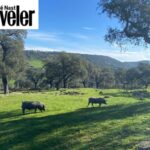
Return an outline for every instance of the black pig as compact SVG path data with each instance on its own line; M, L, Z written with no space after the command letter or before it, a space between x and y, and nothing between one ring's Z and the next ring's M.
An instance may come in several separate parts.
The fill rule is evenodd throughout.
M24 115L25 113L26 108L27 109L30 110L34 109L35 111L36 114L37 109L41 111L41 112L44 111L45 111L45 105L42 103L38 101L23 101L22 104L22 111Z
M89 98L88 105L89 107L89 104L92 104L93 107L93 104L99 104L100 107L102 103L103 104L107 104L105 99L103 98Z

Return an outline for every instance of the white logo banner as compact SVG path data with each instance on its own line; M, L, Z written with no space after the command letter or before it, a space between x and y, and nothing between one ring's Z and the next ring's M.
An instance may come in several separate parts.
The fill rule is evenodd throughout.
M38 29L39 27L39 1L37 0L0 0L0 29Z

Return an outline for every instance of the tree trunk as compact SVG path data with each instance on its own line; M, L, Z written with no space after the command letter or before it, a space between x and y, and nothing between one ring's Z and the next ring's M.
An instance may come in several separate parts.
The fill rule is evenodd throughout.
M98 90L99 86L99 82L96 82L96 87Z
M58 91L60 87L59 88L59 83L56 83L56 90Z
M81 82L83 83L83 87L86 88L86 82L85 81Z
M63 82L63 88L67 88L67 81L65 79Z
M145 89L149 88L148 87L148 84L145 84Z
M9 93L8 80L6 75L4 75L2 76L2 80L3 86L4 94L8 94Z
M36 91L37 87L37 82L35 82L34 84L34 88Z
M53 81L51 81L49 82L50 88L53 88Z

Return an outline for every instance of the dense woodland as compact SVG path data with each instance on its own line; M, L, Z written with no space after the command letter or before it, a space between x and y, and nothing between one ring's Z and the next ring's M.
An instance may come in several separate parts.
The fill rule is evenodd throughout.
M49 53L49 55L45 52L39 52L27 51L25 54L26 61L24 62L23 69L19 71L19 73L14 76L9 76L9 87L13 90L46 90L50 89L71 88L87 87L104 89L107 88L115 88L130 89L141 88L146 89L150 83L150 64L144 62L140 63L135 67L114 67L102 65L99 65L90 60L89 57L91 55L87 55L88 57L82 56L84 55L65 53L66 52L54 53ZM35 59L41 60L42 64L40 67L32 66L29 62Z

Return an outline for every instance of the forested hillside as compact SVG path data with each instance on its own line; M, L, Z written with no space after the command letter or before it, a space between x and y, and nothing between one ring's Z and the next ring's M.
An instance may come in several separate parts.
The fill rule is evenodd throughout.
M91 62L99 66L104 67L109 67L114 69L115 68L124 68L128 69L130 68L137 67L141 62L150 64L150 61L146 61L132 62L121 62L113 58L107 56L99 55L80 54L75 54L73 55L78 55ZM27 50L26 52L25 50L25 55L28 60L30 60L30 64L35 67L37 65L38 68L42 63L40 63L44 60L49 59L53 56L57 54L59 52L47 52L37 51Z

